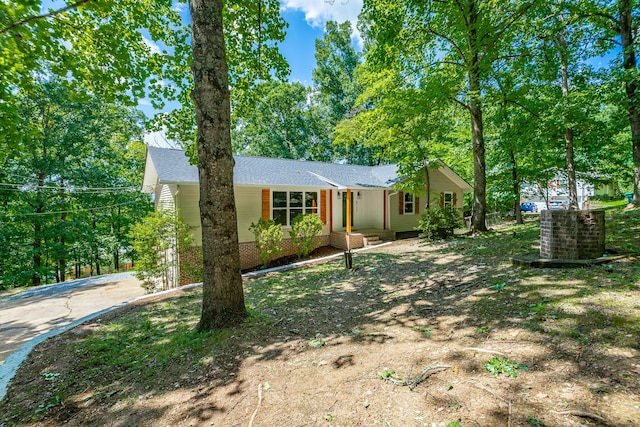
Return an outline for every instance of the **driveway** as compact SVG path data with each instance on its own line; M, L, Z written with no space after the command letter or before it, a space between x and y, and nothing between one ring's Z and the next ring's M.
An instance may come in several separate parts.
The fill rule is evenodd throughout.
M59 284L34 288L0 301L0 365L4 364L8 356L26 342L37 336L67 325L88 315L113 306L145 294L144 289L140 286L141 282L129 273L119 273L115 274L77 280Z

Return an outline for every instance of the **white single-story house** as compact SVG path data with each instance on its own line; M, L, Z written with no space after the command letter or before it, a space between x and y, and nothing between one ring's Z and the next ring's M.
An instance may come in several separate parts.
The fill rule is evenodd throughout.
M547 202L556 200L563 201L568 207L569 196L568 179L566 175L563 171L559 171L547 182L531 184L527 183L523 184L521 190L521 202L531 201L537 204L539 210L543 210L547 209ZM608 176L595 174L590 172L576 172L576 185L578 208L583 209L584 203L594 196L614 197L617 193L616 187L614 179Z
M235 156L234 185L242 268L251 268L260 264L253 234L249 230L250 225L260 219L273 219L284 227L283 255L295 253L287 238L292 218L302 213L318 213L324 225L319 241L320 246L330 245L342 249L362 247L380 239L391 240L405 233L413 233L426 203L425 192L414 194L395 190L393 186L403 178L397 176L395 165L365 166L282 159L242 156ZM148 147L143 182L143 191L153 195L156 209L177 210L186 224L192 227L195 246L201 246L201 229L199 211L199 182L197 168L190 164L183 150ZM462 211L464 194L473 188L442 162L438 161L437 167L430 168L431 206L452 205ZM349 216L352 224L346 224Z

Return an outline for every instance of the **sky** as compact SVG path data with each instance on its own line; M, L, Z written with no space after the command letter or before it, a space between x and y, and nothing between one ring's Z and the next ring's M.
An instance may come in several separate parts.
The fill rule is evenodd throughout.
M284 42L279 45L280 50L287 60L291 71L289 81L299 81L307 85L312 85L312 71L315 66L315 43L316 39L322 38L326 22L331 20L341 22L350 21L354 30L353 39L355 46L361 45L361 41L356 29L357 18L362 6L362 0L281 0L281 15L289 25ZM141 99L138 108L151 118L156 112L147 100ZM188 20L188 10L184 7L180 7L181 14ZM174 105L168 104L163 111L171 110Z
M361 45L361 40L356 28L357 18L362 6L362 0L281 0L281 15L289 25L284 42L279 45L281 52L287 60L291 71L289 81L299 81L307 85L312 84L312 71L315 66L315 43L316 39L322 38L326 22L331 21L343 22L349 20L354 31L353 41L356 46ZM172 146L162 132L153 132L145 135L145 143L156 146ZM153 109L148 101L140 99L138 108L150 118L159 111ZM175 105L167 104L163 111L170 111ZM188 16L188 12L184 9L184 13Z
M322 37L326 22L331 20L339 22L350 21L354 34L354 41L357 46L361 43L356 28L357 18L362 6L362 0L281 0L282 7L281 12L282 16L289 24L285 41L281 45L281 52L288 59L291 70L291 80L311 84L311 73L315 65L314 55L315 51L315 40Z

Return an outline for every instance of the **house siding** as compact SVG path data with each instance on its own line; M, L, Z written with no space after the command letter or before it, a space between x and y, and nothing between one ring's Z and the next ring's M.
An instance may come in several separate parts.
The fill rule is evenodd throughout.
M396 231L412 231L417 226L419 218L424 212L424 207L426 204L426 191L415 194L420 200L419 214L399 214L399 192L392 194L389 198L389 213L390 221L389 228ZM459 187L451 182L444 174L437 170L430 170L431 197L430 202L431 207L440 207L440 194L443 192L452 192L456 194L455 198L456 202L455 207L461 209L463 208L463 190Z
M202 244L202 234L201 221L199 209L199 185L179 185L177 190L176 201L176 207L185 224L189 226L194 240L194 245L201 246Z
M163 184L158 186L157 185L155 196L155 206L157 210L162 210L175 211L175 195L177 191L177 185Z

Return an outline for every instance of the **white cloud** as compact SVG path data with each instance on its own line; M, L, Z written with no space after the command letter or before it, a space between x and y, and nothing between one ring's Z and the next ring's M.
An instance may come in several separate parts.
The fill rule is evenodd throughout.
M142 36L143 42L150 50L152 53L159 54L161 53L160 47L155 43L151 40L147 38L144 36Z
M184 3L179 2L174 4L173 5L171 9L176 12L181 13L187 9L187 5Z
M281 8L285 11L290 10L304 12L307 23L313 27L319 27L324 28L326 21L335 21L339 22L350 21L353 31L353 38L362 44L359 33L357 29L357 19L363 4L363 0L281 0Z
M138 105L150 106L152 105L150 101L146 99L139 99L138 101Z

